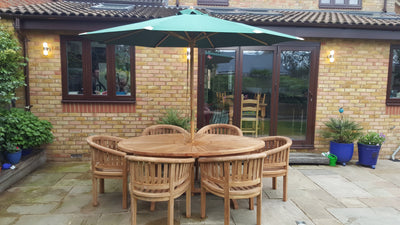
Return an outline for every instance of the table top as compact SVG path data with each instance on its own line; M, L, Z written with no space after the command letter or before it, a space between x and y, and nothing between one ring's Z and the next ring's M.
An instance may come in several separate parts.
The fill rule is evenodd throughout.
M147 156L170 157L191 157L212 156L216 156L240 154L252 152L263 148L265 145L264 141L254 138L242 136L225 135L217 134L195 134L193 142L190 142L190 136L182 134L164 134L158 135L141 136L130 138L123 140L118 143L118 148L123 151L132 154Z

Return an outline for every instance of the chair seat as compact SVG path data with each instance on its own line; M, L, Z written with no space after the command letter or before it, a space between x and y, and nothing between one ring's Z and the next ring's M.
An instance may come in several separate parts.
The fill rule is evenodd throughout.
M96 165L94 171L93 169L93 173L94 175L105 176L116 176L114 177L122 176L123 174L123 170L119 168L102 165Z
M261 191L261 186L256 184L256 185L243 186L235 187L231 187L229 191L229 195L230 199L241 199L246 198L255 197L260 193L256 193L260 191ZM224 197L224 187L221 185L217 183L208 180L202 183L207 190L212 193L220 197Z

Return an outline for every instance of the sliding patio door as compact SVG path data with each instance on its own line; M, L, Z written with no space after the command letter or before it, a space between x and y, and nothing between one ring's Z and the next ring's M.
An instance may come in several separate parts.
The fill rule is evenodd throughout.
M279 135L290 137L294 140L293 148L313 148L315 125L315 103L317 88L319 43L302 43L287 43L276 46L258 47L245 47L225 49L201 50L199 55L198 124L198 128L211 123L229 123L241 127L241 99L255 99L260 96L257 133L258 137L264 136Z

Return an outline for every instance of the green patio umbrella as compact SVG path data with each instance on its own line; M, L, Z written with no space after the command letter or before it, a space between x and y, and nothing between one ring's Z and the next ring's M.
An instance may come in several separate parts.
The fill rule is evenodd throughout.
M281 42L297 40L304 40L301 38L256 27L220 19L208 15L193 9L181 10L177 15L140 22L91 32L82 33L81 35L89 39L107 44L128 45L150 47L186 47L190 48L190 99L191 121L191 138L193 141L194 133L194 105L193 76L194 66L193 62L194 56L194 48L210 48L240 46L266 46Z

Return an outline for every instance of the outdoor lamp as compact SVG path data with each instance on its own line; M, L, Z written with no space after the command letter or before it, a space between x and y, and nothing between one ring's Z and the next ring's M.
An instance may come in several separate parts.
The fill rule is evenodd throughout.
M333 63L335 59L334 56L334 50L331 50L328 56L330 62Z
M50 50L49 46L48 46L47 42L43 42L43 54L44 56L48 56L48 54Z

